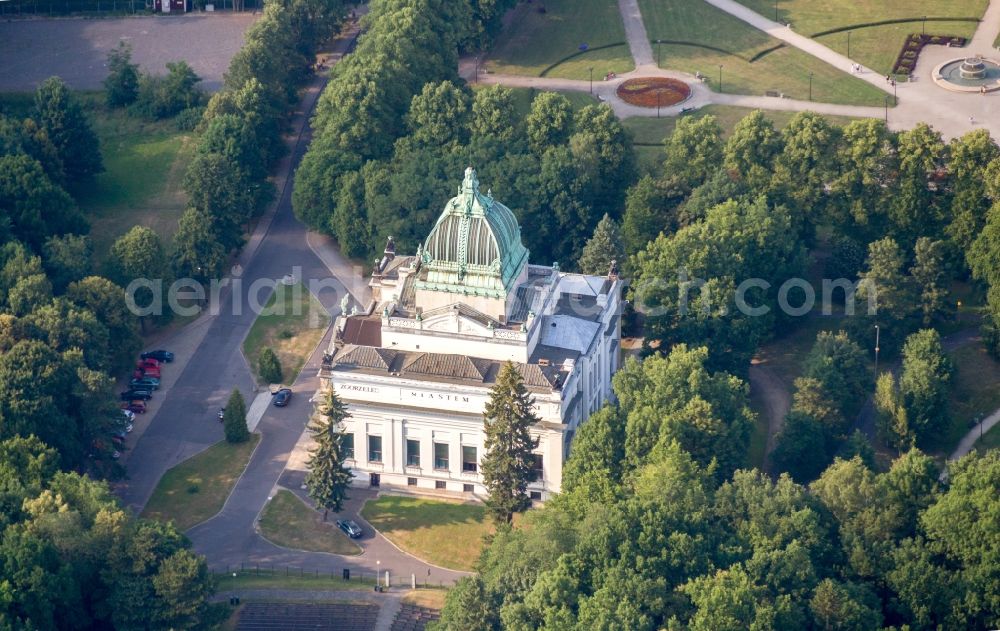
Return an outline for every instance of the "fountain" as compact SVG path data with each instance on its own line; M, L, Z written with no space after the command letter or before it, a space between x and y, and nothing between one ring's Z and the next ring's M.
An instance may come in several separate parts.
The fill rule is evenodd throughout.
M973 93L989 92L1000 89L1000 64L996 61L979 56L974 56L961 59L950 60L937 66L932 75L933 79L937 85L951 91Z
M987 67L982 57L967 58L960 66L959 69L960 76L964 79L969 80L980 80L985 78L987 74Z

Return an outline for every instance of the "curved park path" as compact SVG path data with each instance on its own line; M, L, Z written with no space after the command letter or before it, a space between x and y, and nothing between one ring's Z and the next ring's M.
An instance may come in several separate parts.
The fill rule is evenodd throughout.
M165 471L223 439L223 432L214 415L235 385L250 400L257 389L240 347L256 316L248 290L254 281L269 280L272 287L286 274L293 273L305 283L314 279L324 284L315 296L331 316L338 315L341 296L348 294L363 305L369 298L367 283L356 269L340 255L332 241L310 233L294 216L291 204L291 179L312 137L308 119L328 77L320 75L306 90L291 125L296 134L288 140L290 152L277 169L278 200L261 221L239 260L236 273L242 282L243 291L222 291L212 310L189 325L156 341L157 345L177 350L177 360L165 369L164 395L139 422L129 441L137 441L125 456L129 478L114 488L124 504L137 513L141 511ZM262 438L219 514L187 531L196 551L205 555L211 569L218 571L257 566L295 567L306 571L339 572L345 568L371 576L379 568L394 577L414 575L421 581L449 584L465 574L435 567L403 553L368 526L360 544L365 552L357 557L284 549L263 539L257 532L257 520L262 508L277 489L289 460L301 438L311 410L310 394L317 389L319 364L331 330L303 367L292 389L298 393L284 409L268 405L256 428ZM358 31L356 27L345 32L333 45L333 60L345 53ZM369 492L359 490L344 515L362 521L356 514ZM270 290L258 292L259 303L264 303Z
M919 63L914 73L915 81L897 84L899 103L895 108L853 106L771 97L715 93L691 74L661 69L656 64L637 0L617 0L629 47L637 68L610 81L591 81L481 73L477 77L481 83L564 91L590 92L611 106L620 118L658 116L657 109L631 106L617 97L615 90L622 81L638 77L669 77L687 82L693 91L690 99L678 105L660 108L659 116L676 116L687 110L716 104L768 110L813 111L821 114L854 117L886 118L892 129L910 129L920 122L928 122L947 139L959 136L975 128L986 127L994 137L1000 137L1000 91L984 95L951 93L936 86L930 78L931 71L940 61L977 54L997 56L992 44L1000 29L1000 0L992 0L975 35L966 48L956 49L939 46L926 46L921 53ZM734 0L690 0L706 2L781 41L848 73L855 61L806 36L794 32L793 28L766 18ZM862 66L861 73L854 75L891 95L892 91L882 75ZM466 59L460 66L460 74L470 82L476 80L475 63Z

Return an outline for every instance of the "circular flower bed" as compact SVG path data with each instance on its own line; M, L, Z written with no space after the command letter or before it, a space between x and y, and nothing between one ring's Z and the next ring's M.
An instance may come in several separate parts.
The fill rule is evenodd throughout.
M639 78L626 80L617 87L616 94L628 104L644 107L671 106L686 100L690 95L691 91L689 86L682 81L668 78Z

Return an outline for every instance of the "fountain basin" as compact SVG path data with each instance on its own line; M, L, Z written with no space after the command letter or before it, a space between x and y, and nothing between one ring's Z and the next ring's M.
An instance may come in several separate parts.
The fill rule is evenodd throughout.
M938 65L932 73L932 78L939 87L955 92L980 93L984 90L990 92L1000 89L1000 63L992 59L981 57L970 57L951 60Z

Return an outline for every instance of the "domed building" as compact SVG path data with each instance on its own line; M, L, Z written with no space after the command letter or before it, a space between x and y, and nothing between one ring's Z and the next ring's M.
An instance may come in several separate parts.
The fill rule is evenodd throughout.
M536 480L528 488L533 500L543 500L560 489L562 467L578 424L612 398L611 377L619 366L621 283L614 268L605 277L562 272L557 266L531 265L514 212L480 189L474 169L467 168L457 195L449 200L424 242L413 256L398 256L391 236L371 276L372 303L348 310L346 299L320 373L323 388L333 388L348 407L347 445L356 485L403 487L414 491L484 497L480 465L484 452L483 410L502 364L514 362L536 402L536 413L541 420L531 431L539 440L535 455Z

